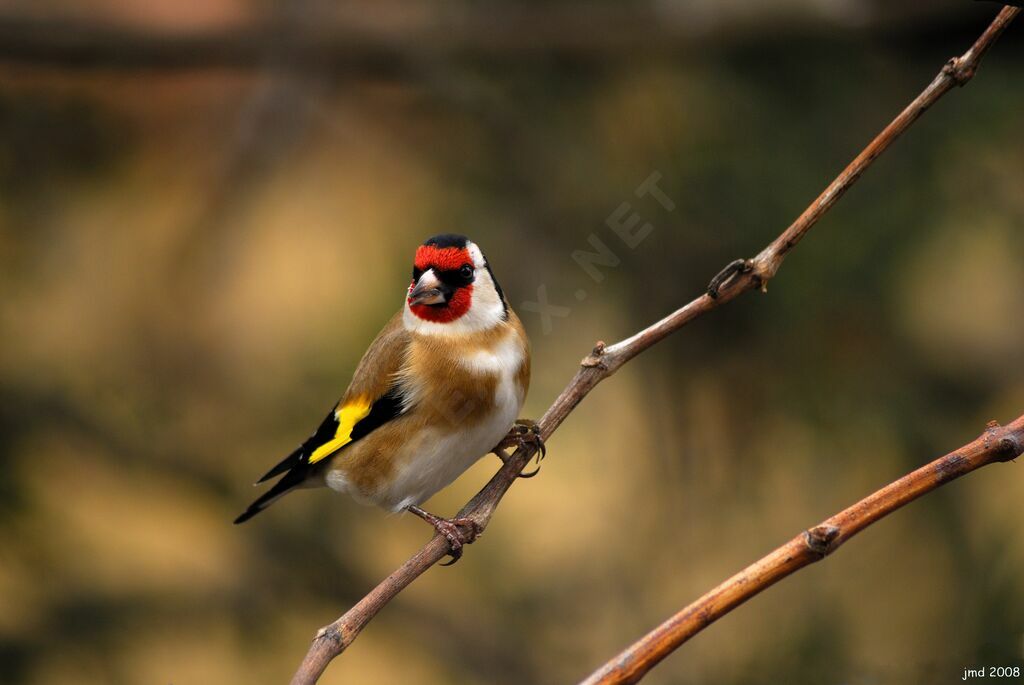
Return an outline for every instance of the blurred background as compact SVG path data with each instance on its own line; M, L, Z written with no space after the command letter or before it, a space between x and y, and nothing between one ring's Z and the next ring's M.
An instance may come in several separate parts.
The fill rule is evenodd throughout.
M979 34L1000 7L992 3L835 0L469 3L225 0L5 0L0 9L0 681L11 684L286 683L318 627L334 619L430 537L422 521L362 507L324 490L293 495L241 528L230 523L257 493L249 484L306 436L341 393L368 342L401 304L415 247L434 232L466 232L483 246L534 341L534 378L526 415L539 417L597 339L618 340L695 296L726 261L755 254L790 222L873 135ZM909 470L976 437L990 418L1007 422L1024 411L1024 137L1024 26L1018 21L997 44L969 88L951 93L882 159L791 255L767 296L748 295L647 352L593 392L554 436L540 477L515 485L483 538L455 568L434 568L387 607L321 681L325 683L574 683L664 617L790 537ZM1010 463L985 469L914 504L713 626L652 673L649 683L935 683L960 681L964 667L1021 664L1024 657L1024 470ZM431 511L452 515L497 468L490 456L428 504ZM597 281L571 258L597 238L621 259ZM627 248L606 223L634 212L654 228L640 245ZM671 202L635 192L652 174ZM543 298L558 308L547 321L533 309Z

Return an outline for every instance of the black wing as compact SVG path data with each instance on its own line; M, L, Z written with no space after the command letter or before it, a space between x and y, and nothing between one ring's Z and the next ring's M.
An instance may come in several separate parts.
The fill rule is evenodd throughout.
M257 485L285 472L285 475L265 493L257 499L240 515L235 519L234 524L243 523L267 507L275 500L306 480L314 466L309 463L310 457L321 447L337 439L340 424L336 410L332 410L325 418L315 432L297 448L258 480ZM339 450L366 436L374 430L402 414L404 405L401 387L395 385L372 404L367 414L353 425L347 441Z

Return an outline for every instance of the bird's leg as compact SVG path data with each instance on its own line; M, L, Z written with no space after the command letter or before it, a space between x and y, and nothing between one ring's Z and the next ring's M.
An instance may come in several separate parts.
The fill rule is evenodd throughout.
M530 472L520 474L520 478L532 478L540 471L540 462L546 455L546 446L537 423L528 419L519 419L501 442L492 450L503 462L507 462L509 455L503 451L512 447L525 449L530 448L534 449L537 456L537 468Z
M415 505L408 505L406 509L433 526L438 533L445 537L449 545L449 554L453 559L444 566L452 565L460 559L463 553L463 546L474 542L481 533L481 527L477 522L469 518L459 518L445 519L430 513Z

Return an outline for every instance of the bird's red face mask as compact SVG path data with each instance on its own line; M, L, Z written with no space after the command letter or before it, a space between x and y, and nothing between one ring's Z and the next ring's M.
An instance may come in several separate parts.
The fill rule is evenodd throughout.
M472 257L467 249L456 247L438 247L431 244L418 247L415 258L412 281L409 288L407 301L410 309L416 316L424 320L439 323L453 322L467 313L472 305L473 282L475 274Z

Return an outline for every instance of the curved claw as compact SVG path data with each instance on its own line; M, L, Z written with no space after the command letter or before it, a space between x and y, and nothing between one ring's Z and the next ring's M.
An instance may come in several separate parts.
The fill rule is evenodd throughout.
M528 433L524 434L520 446L525 446L530 445L535 448L536 460L538 464L538 472L540 462L546 457L547 451L546 444L540 432L539 427L534 424L529 427Z
M463 554L462 550L461 545L457 548L450 546L449 556L450 554L451 558L449 561L438 564L443 567L448 567L453 565L461 559Z
M518 478L525 479L529 479L534 477L540 473L541 468L539 464L535 469L529 472L523 472L518 475Z
M519 478L528 479L537 475L541 469L539 465L531 472L521 472L517 477ZM496 448L492 453L499 457L503 463L507 463L510 456L500 448ZM538 457L538 463L540 458Z
M448 530L437 528L437 531L445 537L448 543L451 560L440 565L445 566L449 566L453 565L461 559L463 555L463 543L458 534Z
M534 470L527 473L526 472L519 474L519 478L527 479L535 477L540 471L540 463L546 456L547 450L546 445L539 428L536 424L532 422L528 424L519 424L516 426L517 432L518 444L519 448L534 447L537 465Z
M547 447L538 427L534 426L533 433L534 437L533 439L537 448L537 458L538 462L546 457L547 451Z
M531 446L535 448L540 460L546 456L546 444L541 434L539 426L535 422L522 420L512 428L512 438L517 447L524 448Z
M537 467L532 471L520 473L518 477L528 479L537 475L540 470L540 462L546 457L547 449L539 427L533 420L520 419L513 426L506 437L491 451L507 463L509 456L503 450L507 448L532 449L536 457Z

